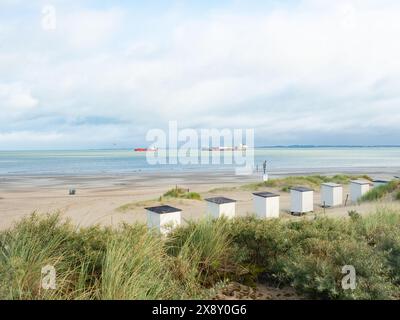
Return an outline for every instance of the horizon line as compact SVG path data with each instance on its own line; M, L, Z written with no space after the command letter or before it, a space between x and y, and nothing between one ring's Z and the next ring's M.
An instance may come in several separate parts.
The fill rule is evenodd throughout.
M280 148L385 148L383 147L392 148L400 148L400 145L340 145L328 145L298 144L291 144L289 145L267 145L255 146L254 149ZM30 149L25 148L23 149L0 149L0 152L5 152L28 151L85 151L120 150L132 150L137 147L110 147L88 148L84 148L76 147L78 148L56 149L58 148L48 149L34 149L36 148Z

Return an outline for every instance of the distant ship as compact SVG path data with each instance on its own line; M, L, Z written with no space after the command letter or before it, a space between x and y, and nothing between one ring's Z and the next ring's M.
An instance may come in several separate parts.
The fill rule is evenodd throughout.
M201 150L206 151L243 151L247 150L247 147L248 146L240 144L242 145L235 147L216 147L204 148Z
M158 148L135 148L134 151L137 152L154 152L158 151Z

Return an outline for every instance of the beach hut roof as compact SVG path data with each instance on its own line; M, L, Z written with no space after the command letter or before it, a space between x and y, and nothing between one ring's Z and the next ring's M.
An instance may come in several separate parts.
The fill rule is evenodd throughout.
M254 195L265 198L278 197L280 196L277 194L272 193L268 192L256 192L258 193L253 193L253 195Z
M305 187L292 187L291 190L294 190L300 192L307 192L314 191L313 189Z
M336 183L322 183L322 185L330 187L341 187L341 185Z
M365 180L353 180L350 182L357 184L363 185L368 184L370 184L370 182Z
M164 206L149 207L145 208L147 210L155 213L162 214L170 213L175 212L179 212L183 210L177 208L166 205L162 205Z
M236 202L236 200L231 199L224 197L215 197L211 198L208 198L204 200L210 202L217 204L222 204Z
M373 180L374 183L388 183L391 181L387 180Z

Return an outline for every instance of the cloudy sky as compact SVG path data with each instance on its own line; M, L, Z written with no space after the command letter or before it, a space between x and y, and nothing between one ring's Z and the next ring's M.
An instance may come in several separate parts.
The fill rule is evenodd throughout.
M32 0L0 0L0 149L48 149L130 147L144 144L148 129L166 127L169 120L177 120L180 128L255 128L256 145L297 144L400 144L400 2L396 0L327 1L323 0L205 1L152 1Z

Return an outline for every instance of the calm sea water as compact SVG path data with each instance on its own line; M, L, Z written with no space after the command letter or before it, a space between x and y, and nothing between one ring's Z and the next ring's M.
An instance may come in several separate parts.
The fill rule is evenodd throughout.
M168 165L148 165L145 154L127 150L87 150L83 151L0 151L0 175L77 175L100 174L126 174L141 171L155 172L178 171L188 171L192 172L199 171L232 170L233 165L184 165L180 164ZM305 170L342 168L350 170L354 168L400 168L400 147L317 147L309 148L277 147L275 148L264 148L255 150L255 162L261 169L263 160L268 160L268 171L273 172L280 172L301 169Z

